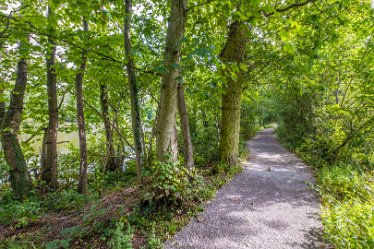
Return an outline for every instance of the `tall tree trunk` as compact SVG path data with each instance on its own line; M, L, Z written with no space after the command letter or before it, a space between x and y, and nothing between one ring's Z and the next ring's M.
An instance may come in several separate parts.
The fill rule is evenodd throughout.
M57 143L58 121L58 114L57 91L57 85L55 64L56 48L56 44L52 37L48 35L48 45L46 58L47 78L48 104L49 121L48 126L48 139L46 161L45 167L42 171L42 179L49 188L54 189L58 189L57 170ZM48 20L53 16L53 12L50 6L48 6ZM49 32L53 33L53 27L49 26Z
M127 72L131 103L131 111L132 127L134 139L136 159L137 171L137 175L140 179L142 172L142 130L141 123L140 110L138 96L138 89L135 75L134 66L134 61L131 54L131 29L132 7L132 0L125 0L125 10L124 33L124 39L125 51L127 59Z
M109 107L108 94L107 87L105 84L101 84L100 87L100 99L102 114L103 119L106 138L106 150L107 158L106 167L104 171L108 170L111 171L115 171L117 168L117 166L115 158L115 148L114 150L112 135L113 137L113 130L111 124L109 113Z
M41 175L43 178L43 172L47 167L47 147L49 143L48 140L49 138L48 133L48 127L47 127L43 129L42 147L41 149L40 158Z
M5 115L6 109L5 111L6 106L5 108L5 103L4 101L0 101L0 126L1 128L3 118ZM1 88L0 91L0 98L3 99L4 91L5 90Z
M157 108L155 117L150 136L148 143L148 156L147 160L148 166L150 166L152 165L155 158L153 148L153 143L155 136L156 138L157 128L157 124L159 109L159 105Z
M21 121L24 102L24 98L27 82L27 63L24 55L21 54L21 58L17 64L17 73L16 82L13 90L11 93L9 106L3 117L1 129L2 132L1 137L5 159L10 167L10 182L16 199L22 200L28 196L30 188L30 180L27 167L17 134ZM24 46L26 46L25 42L21 41L19 50L22 51Z
M234 22L230 27L228 37L224 48L221 54L222 61L229 63L237 63L236 67L240 69L234 80L230 71L230 66L226 67L229 68L224 73L227 83L224 90L225 91L222 97L222 103L221 126L219 150L221 160L235 166L238 162L238 154L240 127L240 111L242 87L242 73L239 66L240 63L244 60L246 47L247 42L246 35L248 28L245 24L241 24Z
M0 101L0 127L1 129L2 121L2 120L4 116L6 111L5 109L6 107L5 108L5 103L4 101ZM0 42L0 61L2 61L2 56L3 42ZM0 99L3 99L4 92L4 88L1 87L0 90ZM3 82L4 79L0 78L0 82Z
M185 29L187 10L187 0L171 0L171 6L170 17L169 17L164 58L164 65L168 71L162 75L162 79L160 103L160 109L158 117L157 128L156 148L157 150L158 159L162 161L167 160L167 155L171 153L171 160L177 161L177 152L176 118L177 100L177 83L179 74L180 54L180 48Z
M193 153L193 148L190 131L188 114L186 105L185 101L184 90L181 80L179 80L177 91L177 95L178 97L177 102L181 128L183 137L184 147L184 154L185 166L190 169L194 166Z
M84 194L88 192L88 182L87 169L88 165L87 160L87 153L86 136L84 114L83 89L83 79L86 68L87 59L85 49L82 52L82 61L80 66L80 70L76 76L76 90L77 112L77 117L79 136L80 158L79 180L78 187L78 193ZM83 19L83 27L85 32L88 32L88 25L87 21Z

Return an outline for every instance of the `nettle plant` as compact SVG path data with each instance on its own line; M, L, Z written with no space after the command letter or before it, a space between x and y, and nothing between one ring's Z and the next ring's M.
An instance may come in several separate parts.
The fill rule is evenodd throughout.
M145 176L143 180L142 199L142 206L147 207L151 207L155 209L162 209L163 207L172 208L177 208L179 209L188 207L191 204L195 202L199 202L205 199L206 190L205 185L204 178L198 174L194 168L190 169L183 166L178 162L172 162L170 159L165 162L156 162Z

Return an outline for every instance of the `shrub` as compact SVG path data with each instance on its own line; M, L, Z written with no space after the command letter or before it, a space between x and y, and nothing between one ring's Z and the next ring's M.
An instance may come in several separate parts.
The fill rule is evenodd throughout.
M341 201L339 202L349 201L353 199L357 199L360 201L366 201L371 199L374 194L374 190L369 178L368 175L358 173L355 169L347 166L332 166L328 167L325 167L320 170L318 174L318 179L320 187L320 190L325 202L330 202Z
M319 190L322 196L324 204L322 219L325 229L325 236L338 248L374 248L374 184L371 180L369 174L360 173L352 167L343 165L341 166L331 166L320 169L318 176Z
M203 199L205 186L203 177L197 174L196 170L194 169L189 170L178 163L169 162L158 162L153 166L148 174L144 178L142 193L142 206L151 206L157 209L165 207L166 208L180 208L185 206L192 202L198 202Z
M325 231L325 236L338 248L360 248L365 249L374 248L374 202L369 202L363 203L358 200L353 200L343 203L338 203L324 208L322 218Z

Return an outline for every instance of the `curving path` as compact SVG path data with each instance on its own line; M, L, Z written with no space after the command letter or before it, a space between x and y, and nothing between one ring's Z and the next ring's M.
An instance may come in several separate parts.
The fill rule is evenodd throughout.
M229 183L219 190L215 199L206 205L205 210L199 218L192 221L169 241L165 242L165 248L202 249L227 249L246 248L255 249L324 248L321 238L322 224L318 218L320 206L319 200L315 192L308 187L308 182L313 182L313 176L308 166L304 164L294 155L275 142L275 136L272 129L265 129L249 142L249 148L251 152L250 161L246 163L242 174L236 177Z

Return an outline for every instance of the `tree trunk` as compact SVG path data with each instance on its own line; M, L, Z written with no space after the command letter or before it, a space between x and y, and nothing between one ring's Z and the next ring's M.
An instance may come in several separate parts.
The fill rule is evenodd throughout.
M186 105L185 101L184 90L182 83L179 80L177 91L177 95L178 99L177 100L179 116L180 116L180 123L183 137L184 147L184 154L185 166L190 169L194 166L193 153L193 146L192 144L190 131L188 114Z
M158 117L156 145L158 158L160 161L164 161L168 159L168 154L170 154L172 161L177 161L177 152L176 118L177 98L177 90L180 62L180 48L185 29L187 10L187 0L171 0L171 10L168 25L164 58L164 65L168 71L162 75L162 79L160 103L160 109Z
M87 169L88 165L87 160L87 153L86 136L84 114L83 89L83 79L87 61L86 52L84 49L82 52L82 61L80 66L80 70L76 76L76 90L77 112L77 117L79 136L80 158L79 182L78 185L78 192L85 195L88 191L88 182ZM88 25L87 21L83 19L83 27L85 32L88 32Z
M246 33L248 29L246 25L234 22L230 27L228 37L224 48L221 54L222 61L230 64L235 63L237 68L239 68L239 72L233 80L230 70L230 66L226 67L229 68L223 73L227 82L222 97L221 127L219 149L220 157L221 161L234 165L238 163L238 154L240 127L240 111L242 87L242 73L240 69L239 64L244 60L247 41L246 37Z
M41 174L43 177L43 172L47 167L46 162L47 164L47 154L48 138L49 138L48 133L48 128L44 128L43 131L42 145L40 157L40 162Z
M6 111L5 102L3 101L0 101L0 127L1 129L2 121ZM0 61L2 61L2 56L3 42L0 42ZM0 88L0 99L2 100L3 98L4 93L4 89L2 88ZM3 80L4 79L0 78L1 82L3 82Z
M142 132L141 123L140 110L138 96L138 89L135 75L134 66L134 61L131 54L131 32L132 0L125 0L125 10L124 33L124 40L125 50L127 61L127 72L131 104L131 111L132 127L134 139L136 159L137 171L137 175L140 179L142 172Z
M107 170L112 171L116 171L117 167L115 160L115 151L112 140L113 132L113 130L111 124L109 113L109 105L107 87L105 84L101 84L100 87L100 99L103 119L106 138L106 149L107 159L106 166L104 172Z
M47 78L48 104L49 121L48 126L48 141L47 148L46 163L45 167L42 172L42 179L49 188L54 189L58 189L57 170L57 143L58 121L58 114L57 91L57 85L55 63L56 48L56 44L52 37L48 35L48 45L46 58ZM48 5L48 19L53 16L53 12ZM52 27L49 27L51 33L53 32Z
M157 128L157 124L159 109L159 105L157 108L155 117L150 136L148 143L148 157L147 162L149 167L150 166L152 165L155 158L153 148L153 143L155 136L156 138Z
M5 111L6 106L5 108L5 103L4 101L0 101L0 127L1 127L3 119L3 118L5 115L6 109ZM0 98L3 99L4 91L5 90L1 88L0 91Z
M14 195L17 200L22 200L28 196L30 188L30 180L27 167L17 134L21 121L24 102L24 98L27 82L27 63L24 55L23 54L17 64L17 73L16 82L13 91L11 92L10 101L8 109L4 114L1 127L2 134L1 138L4 152L4 157L10 168L10 180ZM27 45L23 42L20 42L20 51L22 50L22 46Z

